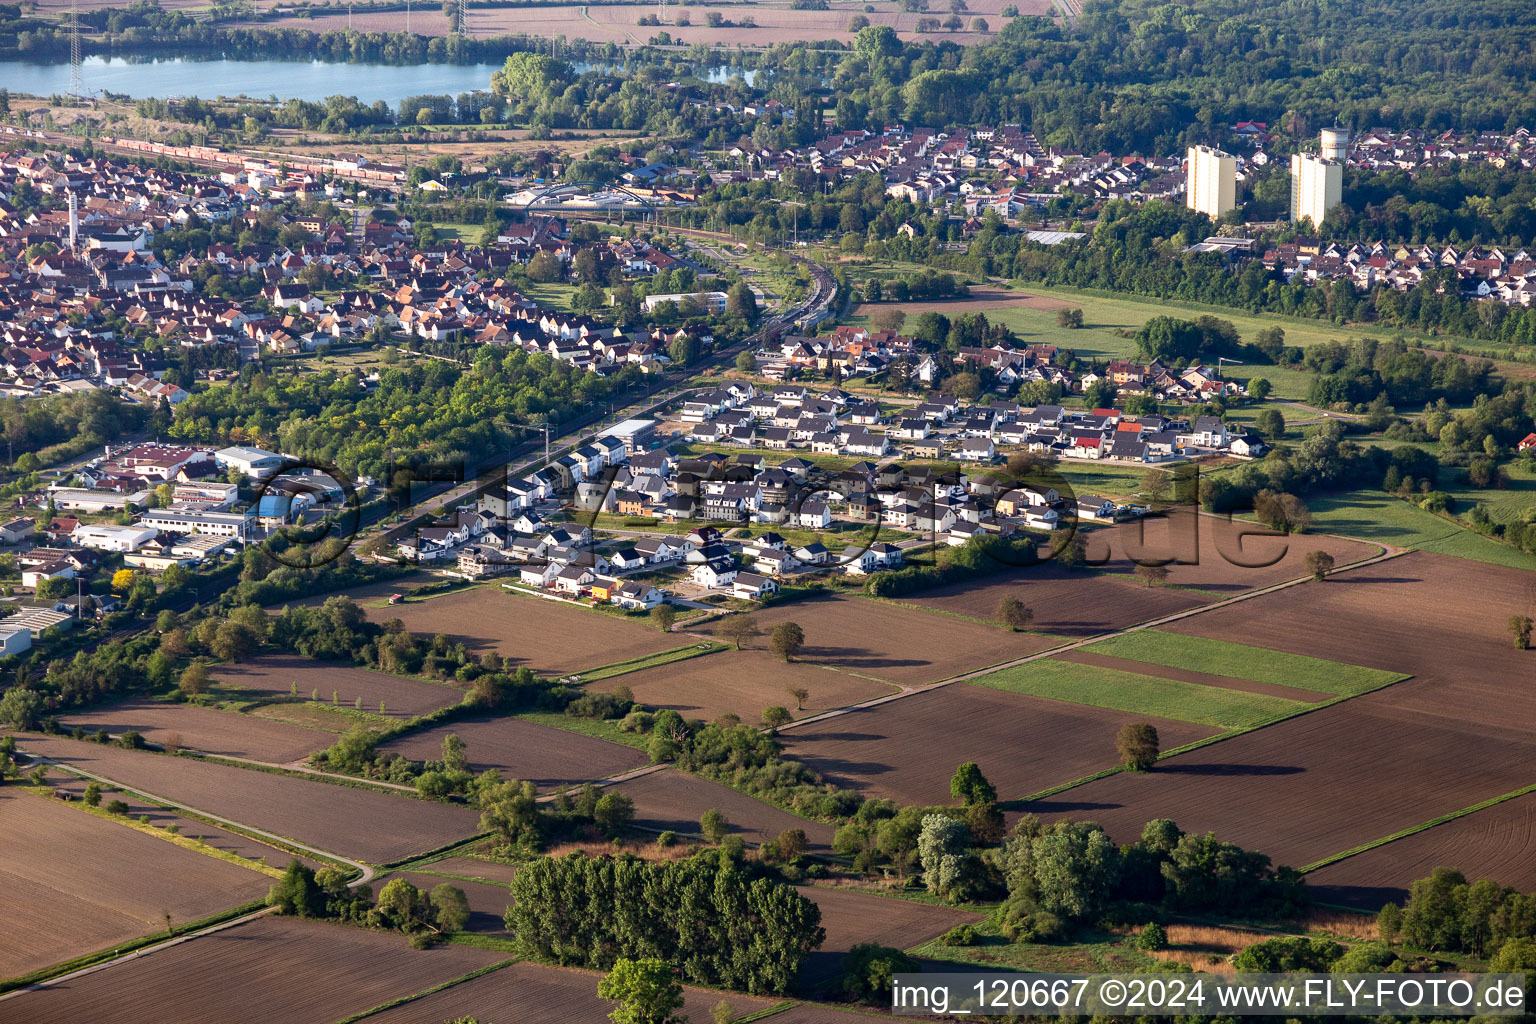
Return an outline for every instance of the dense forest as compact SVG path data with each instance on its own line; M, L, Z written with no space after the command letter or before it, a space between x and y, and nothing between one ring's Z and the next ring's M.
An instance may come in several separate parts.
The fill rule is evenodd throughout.
M193 395L178 408L172 435L202 442L265 443L301 457L335 465L349 474L387 477L397 455L422 460L474 463L525 439L523 432L507 429L504 422L531 423L560 420L599 405L634 381L635 370L604 378L543 355L486 346L469 369L444 360L427 360L385 370L376 384L365 384L360 376L330 371L300 375L243 374L240 384L214 386Z

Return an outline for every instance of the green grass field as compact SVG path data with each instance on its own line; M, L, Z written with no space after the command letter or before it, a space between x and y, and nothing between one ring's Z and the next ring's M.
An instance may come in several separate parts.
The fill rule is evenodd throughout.
M1308 503L1316 530L1341 534L1382 543L1523 569L1536 570L1536 558L1499 542L1482 536L1404 501L1375 490L1359 490L1310 499Z
M1510 486L1502 489L1464 486L1443 488L1457 499L1456 512L1462 516L1478 503L1484 503L1493 522L1506 523L1523 521L1525 514L1536 508L1536 471L1526 468L1527 464L1519 459L1505 464Z
M1094 666L1040 659L971 680L973 684L1032 696L1225 728L1250 728L1306 710L1310 705L1285 698L1213 687Z
M1142 478L1146 472L1147 466L1107 463L1059 461L1051 467L1053 472L1058 473L1069 483L1077 497L1093 494L1109 498L1128 498L1140 492Z
M726 649L726 645L709 642L696 642L684 646L607 665L580 674L582 683L590 683L637 671L692 658Z
M1356 695L1405 678L1401 674L1229 642L1147 629L1134 631L1088 645L1084 650L1097 654L1257 682L1302 688L1336 696Z

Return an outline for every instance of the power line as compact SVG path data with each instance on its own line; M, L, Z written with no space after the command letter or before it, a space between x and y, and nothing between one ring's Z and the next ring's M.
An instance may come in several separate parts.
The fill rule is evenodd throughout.
M77 0L71 0L70 15L70 93L79 99L84 96L82 49Z

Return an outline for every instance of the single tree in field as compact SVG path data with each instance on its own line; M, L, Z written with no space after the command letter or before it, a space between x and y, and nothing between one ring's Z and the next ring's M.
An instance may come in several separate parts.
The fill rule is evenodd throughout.
M1069 329L1080 329L1084 326L1083 312L1081 308L1073 307L1059 310L1056 319L1058 326Z
M1514 640L1514 644L1517 649L1524 650L1529 649L1531 641L1533 626L1532 617L1518 614L1511 616L1508 622L1508 628Z
M730 1024L735 1018L735 1010L732 1004L727 1000L722 999L711 1008L711 1018L714 1024Z
M380 892L376 902L376 908L387 917L402 931L410 931L418 922L422 908L421 894L419 889L404 878L395 878L386 884Z
M1315 580L1321 582L1333 568L1335 564L1335 559L1330 553L1320 550L1315 550L1305 554L1304 563L1307 570Z
M741 650L760 634L754 616L739 614L726 617L719 629L719 635L726 640L733 643L737 650Z
M653 608L650 613L651 622L661 631L670 631L675 623L677 615L676 610L670 605L662 604Z
M1014 631L1024 630L1033 620L1033 612L1018 597L1008 595L1000 598L997 608L997 616L999 621Z
M777 730L792 721L792 715L785 707L775 705L766 707L763 711L761 716L763 725L776 735Z
M536 800L536 789L533 783L508 780L483 787L478 795L481 812L480 826L483 830L499 832L507 843L514 843L525 834L535 832L538 827L538 808Z
M1168 494L1170 483L1168 473L1158 468L1153 467L1145 470L1142 475L1140 488L1150 501L1159 502L1165 500Z
M700 817L700 832L709 842L718 843L724 838L728 825L727 818L717 809L712 808L705 811Z
M992 803L996 802L996 789L985 777L976 762L967 762L958 766L951 780L950 787L952 796L961 800L966 805Z
M446 882L436 886L430 891L428 899L431 909L436 931L443 934L461 931L466 927L470 916L470 909L464 891Z
M683 990L672 965L658 958L629 959L620 957L598 985L599 998L617 1001L618 1005L607 1015L616 1024L683 1024L687 1018L675 1013L684 1006Z
M1116 747L1123 764L1137 771L1150 770L1156 761L1160 750L1159 739L1156 728L1149 723L1128 723L1121 727L1116 737Z
M797 686L787 686L786 691L795 699L796 705L796 710L803 710L805 700L808 699L809 693L808 688Z
M206 665L202 661L197 661L186 667L182 672L179 678L178 685L181 691L189 695L196 695L204 693L207 689L210 681Z
M773 628L770 639L770 648L773 654L786 662L790 662L805 644L805 635L803 629L794 621L786 621L778 624Z
M594 806L593 815L594 822L607 833L611 835L623 832L634 819L635 814L633 800L620 792L609 792L600 797Z
M781 831L776 840L780 854L786 862L792 862L804 852L808 845L808 839L803 829L797 828L792 828Z
M1154 585L1163 583L1169 577L1169 570L1165 565L1137 564L1132 573L1149 588Z

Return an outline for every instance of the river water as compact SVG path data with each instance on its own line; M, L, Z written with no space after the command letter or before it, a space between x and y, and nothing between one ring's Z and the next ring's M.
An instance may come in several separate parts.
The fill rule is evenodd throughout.
M151 59L93 56L83 62L83 83L89 93L110 92L135 98L235 97L319 100L332 95L354 96L365 105L381 99L395 108L406 96L456 94L489 88L490 75L500 64L426 64L405 66L361 63L335 63L318 61ZM0 85L14 92L46 96L70 91L70 65L0 61ZM709 69L708 80L721 83L736 73L751 81L756 71L717 67ZM577 64L578 72L593 66Z

